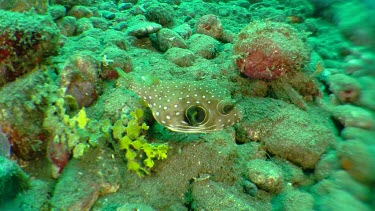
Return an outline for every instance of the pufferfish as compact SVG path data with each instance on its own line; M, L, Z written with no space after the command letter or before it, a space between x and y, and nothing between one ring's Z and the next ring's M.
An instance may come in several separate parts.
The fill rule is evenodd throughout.
M188 133L204 133L217 131L231 126L241 120L242 112L238 105L230 98L229 92L216 86L201 82L175 81L162 81L153 79L152 83L146 81L142 84L130 83L129 88L148 104L156 121L160 124L168 128L173 131Z

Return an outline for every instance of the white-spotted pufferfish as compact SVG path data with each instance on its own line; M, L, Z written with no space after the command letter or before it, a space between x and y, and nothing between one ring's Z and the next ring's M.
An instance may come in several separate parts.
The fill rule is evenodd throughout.
M156 121L166 127L173 131L189 133L204 133L217 131L231 126L240 121L242 115L242 111L231 98L229 92L207 83L201 82L175 81L163 81L155 80L151 83L144 82L143 84L130 83L129 88L148 104Z

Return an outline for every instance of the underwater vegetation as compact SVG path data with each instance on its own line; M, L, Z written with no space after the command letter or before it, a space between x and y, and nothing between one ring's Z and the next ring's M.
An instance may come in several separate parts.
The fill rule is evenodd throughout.
M118 141L118 150L124 150L128 170L133 171L139 176L151 174L149 170L154 166L154 160L163 160L167 158L167 152L169 148L167 143L155 143L151 144L145 139L145 135L141 135L141 131L146 131L150 128L144 123L140 123L143 118L143 110L139 109L130 113L132 119L128 120L126 125L122 122L126 121L122 119L117 120L114 124L112 128L113 137ZM144 159L140 161L136 160L140 158L144 157Z
M213 1L209 0L170 1L152 0L18 0L0 1L0 210L268 210L373 210L375 206L375 74L375 30L373 4L363 0L335 1L300 0L296 1L260 0Z

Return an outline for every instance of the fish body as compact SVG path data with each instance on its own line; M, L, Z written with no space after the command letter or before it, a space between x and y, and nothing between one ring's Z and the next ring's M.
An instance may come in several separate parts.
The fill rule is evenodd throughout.
M148 104L156 121L173 131L189 133L203 133L217 131L231 126L240 120L242 116L241 110L231 98L228 92L224 89L217 86L202 82L174 81L160 81L158 80L151 83L146 83L138 84L132 83L129 88L137 94L143 100Z

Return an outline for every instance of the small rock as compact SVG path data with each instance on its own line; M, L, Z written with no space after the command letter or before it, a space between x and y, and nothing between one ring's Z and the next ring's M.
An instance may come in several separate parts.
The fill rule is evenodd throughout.
M115 17L116 16L115 13L105 10L104 9L101 13L103 17L109 20L113 20Z
M374 158L375 150L375 145L367 145L357 140L349 140L347 141L341 142L338 148L337 155L341 164L342 168L346 170L352 177L361 182L365 184L370 184L375 182L375 156Z
M317 180L321 180L326 178L330 176L332 173L333 172L340 168L340 164L339 164L337 156L335 152L331 152L327 154L324 154L317 164L316 165L315 169L314 174Z
M68 13L69 16L72 16L76 18L76 19L85 18L83 17L88 18L93 16L93 15L92 11L87 7L83 6L74 6Z
M256 159L248 162L246 173L247 179L248 179L259 187L259 188L272 193L278 193L281 189L283 185L283 179L282 170L275 164L273 162L267 161L260 159Z
M171 23L172 22L174 17L175 17L175 13L172 6L168 4L163 3L160 3L152 5L151 6L147 8L146 14L145 14L147 19L150 21L155 22L164 26Z
M1 0L0 3L0 9L8 11L18 12L22 13L25 12L34 12L38 14L44 14L48 11L48 7L49 1L47 0Z
M41 210L46 209L45 205L49 203L49 201L51 190L51 186L49 180L48 182L44 180L42 180L34 179L30 181L30 188L27 190L19 194L15 200L13 200L11 206L14 208L8 210L14 210L15 206L21 209L22 210Z
M175 47L168 49L168 50L165 54L168 60L172 61L172 62L181 67L186 67L190 66L194 63L195 57L194 53L191 51L186 49L176 48Z
M185 24L186 23L189 22L192 18L190 15L187 15L184 19Z
M11 147L11 145L8 139L8 138L4 132L3 134L1 127L0 128L0 156L2 156L8 158L10 157Z
M82 36L82 38L77 42L69 43L67 42L66 49L64 45L63 51L65 52L65 53L70 51L71 50L77 50L81 51L86 50L94 52L100 50L102 47L99 40L96 38L89 36ZM76 51L71 51L74 52Z
M127 28L128 26L129 25L125 22L121 22L117 23L114 27L114 29L118 31L122 31L122 30Z
M93 55L87 51L83 51L71 56L68 60L64 65L61 75L61 87L67 87L66 94L74 97L79 107L87 107L91 105L98 96L97 93L99 89L98 85L99 79L99 71L100 73L99 63Z
M216 39L219 39L222 35L223 29L221 21L217 16L212 14L202 16L200 19L199 18L196 24L196 33L203 34L210 36Z
M52 18L55 20L59 19L65 16L66 12L66 8L64 6L60 5L51 5L49 8L49 12Z
M227 43L234 43L235 41L235 34L228 30L223 30L222 34L220 38L221 41Z
M340 106L335 106L333 112L332 111L333 118L343 125L345 127L356 127L366 129L371 129L375 128L375 119L373 114L369 111L360 107L358 107L351 105L338 105Z
M257 195L258 189L256 185L250 181L248 180L244 180L242 183L243 189L244 187L244 192L250 195L251 196L255 197Z
M185 23L183 24L182 24L172 29L174 31L178 34L185 40L189 38L192 34L192 30L189 24Z
M164 28L157 32L157 39L159 46L160 50L164 52L173 47L182 48L187 48L187 46L184 42L183 38L177 34L177 33L172 30L167 28Z
M101 77L107 79L113 79L118 78L118 74L116 70L116 69L120 69L125 72L128 73L132 71L132 62L126 51L124 50L119 49L115 47L107 47L102 53L102 66Z
M135 5L135 6L131 8L131 12L129 13L136 15L143 15L147 12L146 11L143 7L144 6L139 5Z
M115 11L117 9L117 5L112 1L108 2L103 2L98 5L97 8L100 10Z
M93 25L95 27L93 28L98 28L104 31L106 31L111 25L111 23L107 20L102 18L96 17L93 17L89 18L89 19Z
M375 145L375 138L374 140L375 135L375 131L373 130L368 130L360 128L354 127L345 127L341 132L341 137L345 140L359 140L364 143L368 145Z
M364 69L365 64L364 64L362 60L354 58L350 59L349 59L344 63L345 67L344 67L347 74L354 74L358 72L363 69Z
M292 211L298 210L303 211L315 210L314 209L314 199L312 195L306 192L304 192L290 188L292 190L287 190L287 191L280 194L276 199L274 204L276 204L275 206L275 210Z
M207 181L202 181L193 183L192 187L191 200L191 206L192 210L228 210L247 211L251 211L258 210L253 207L246 201L240 197L235 195L235 192L232 192L229 188L222 184L209 180L205 180Z
M0 204L7 201L11 200L15 197L21 192L29 188L29 179L28 177L17 164L10 160L2 156L0 156L0 191Z
M115 46L116 46L120 49L125 50L127 49L127 43L125 39L126 38L126 34L123 32L118 31L114 30L109 30L105 32L107 33L106 34L103 38L102 43L104 47Z
M365 107L373 111L375 111L375 77L360 77L362 78L358 78L358 80L361 85L362 90L359 102L359 104L361 107Z
M347 171L343 170L339 170L337 171L332 173L329 179L333 181L335 187L345 191L349 193L358 199L365 202L371 202L372 198L371 192L371 187L366 185L362 184L354 179Z
M337 100L341 103L354 103L358 100L361 93L360 92L360 86L356 79L344 74L335 74L328 77L328 82L330 91L334 94Z
M307 183L311 182L305 175L302 169L301 168L286 160L275 157L275 158L271 160L282 170L285 183L292 184L293 186L297 186L304 185Z
M133 4L131 3L120 3L118 6L118 10L121 11L127 10L132 8L133 6Z
M78 20L77 21L76 34L79 35L86 31L94 28L94 26L92 22L91 23L90 19L86 18L82 18Z
M194 52L198 55L202 57L207 59L211 59L215 58L219 44L219 42L213 38L207 35L201 34L195 34L191 36L187 42L188 46L189 44L189 49Z
M157 210L152 207L146 204L130 203L125 203L127 204L123 205L122 206L117 208L116 211L129 211L133 210L150 211L155 211Z
M335 211L348 210L355 210L368 211L372 210L372 209L362 202L350 194L345 191L336 189L332 190L326 194L320 196L319 200L316 200L316 203L314 208L317 210L331 210Z
M59 45L59 30L52 18L48 15L38 15L34 13L21 13L5 11L0 9L0 38L1 42L0 57L0 87L7 83L15 80L24 74L32 71L48 57L57 53Z
M111 25L111 23L107 20L103 18L96 17L93 17L89 18L89 19L94 27L95 28L102 29L100 30L106 31Z
M245 118L239 123L236 129L238 134L241 134L242 140L247 134L247 139L257 140L264 144L266 150L270 153L290 161L296 165L305 169L313 169L323 153L327 151L330 147L334 146L336 138L329 128L331 125L323 121L323 118L316 118L285 102L278 100L263 98L253 98L244 100L240 103L244 109L244 114ZM329 118L328 113L325 117L323 113L324 118Z
M73 0L75 1L71 0L50 0L50 5L58 4L68 7L66 8L70 8L77 5L89 6L90 5L93 3L93 0Z
M60 30L60 33L65 36L70 37L68 36L73 36L76 30L76 24L77 22L75 17L70 16L66 16L61 19L57 21L57 24Z
M115 164L113 159L108 155L108 151L102 148L101 150L96 149L90 150L84 156L79 159L72 159L67 165L54 186L53 192L49 202L50 208L52 210L59 210L63 209L68 210L91 210L92 206L100 196L104 196L108 194L116 192L119 188L120 173ZM111 174L111 178L107 176Z

